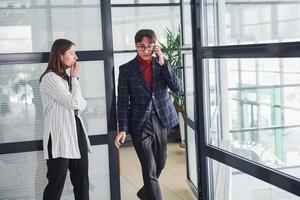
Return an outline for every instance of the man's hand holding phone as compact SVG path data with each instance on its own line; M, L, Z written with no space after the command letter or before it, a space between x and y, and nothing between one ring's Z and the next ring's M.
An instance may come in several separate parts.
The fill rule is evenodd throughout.
M156 46L155 45L153 51L156 55L158 64L161 66L165 65L164 64L164 62L163 53L162 53L160 48Z

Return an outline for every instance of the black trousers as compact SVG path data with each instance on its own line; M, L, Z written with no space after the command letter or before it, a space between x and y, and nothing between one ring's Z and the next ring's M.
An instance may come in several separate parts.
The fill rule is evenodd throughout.
M51 141L51 136L48 143L49 160L48 158L47 163L47 167L48 171L47 172L48 183L44 191L43 200L60 200L64 186L67 174L67 170L71 171L70 172L70 177L73 187L74 195L76 200L89 200L89 188L88 165L88 155L87 142L85 137L84 132L80 119L75 115L77 131L79 148L80 149L81 159L52 158L51 147L52 142Z
M133 135L132 138L133 144L142 167L142 171L144 186L138 191L137 195L143 199L148 200L160 200L162 199L160 187L158 180L162 170L165 166L167 155L167 135L169 130L162 125L156 113L152 112L149 120L147 125L145 129L141 135Z

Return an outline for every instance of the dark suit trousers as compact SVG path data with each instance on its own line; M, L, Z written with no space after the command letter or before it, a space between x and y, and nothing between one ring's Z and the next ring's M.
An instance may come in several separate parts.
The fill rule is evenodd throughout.
M76 123L77 129L78 141L81 157L81 159L52 158L51 149L51 137L50 137L48 145L49 158L47 161L47 166L48 170L47 173L48 183L44 191L43 200L60 200L64 186L65 181L67 174L69 168L71 182L72 182L75 200L89 200L89 189L88 166L88 155L87 142L85 137L84 132L80 119L76 116Z
M144 131L139 135L133 135L132 138L133 144L142 167L142 173L143 177L144 185L137 194L142 197L147 200L162 200L161 192L158 180L162 170L165 166L167 154L167 139L168 129L163 126L155 112L150 113L150 118L146 127Z

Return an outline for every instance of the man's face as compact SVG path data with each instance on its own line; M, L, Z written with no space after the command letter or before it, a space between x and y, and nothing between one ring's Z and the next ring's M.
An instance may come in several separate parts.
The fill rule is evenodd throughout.
M139 56L144 60L148 60L152 58L152 54L154 53L153 50L155 46L155 43L152 42L150 38L146 37L143 37L141 41L141 42L136 43L136 48L138 56Z

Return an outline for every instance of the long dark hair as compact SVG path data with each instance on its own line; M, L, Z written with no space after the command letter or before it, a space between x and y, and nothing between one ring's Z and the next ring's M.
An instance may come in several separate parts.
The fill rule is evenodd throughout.
M41 82L44 75L50 71L54 72L55 73L65 79L67 76L65 69L65 67L61 61L61 55L63 55L66 51L70 49L72 45L76 45L74 43L66 39L59 39L55 40L52 46L49 59L47 68L41 76L39 80L39 82Z

